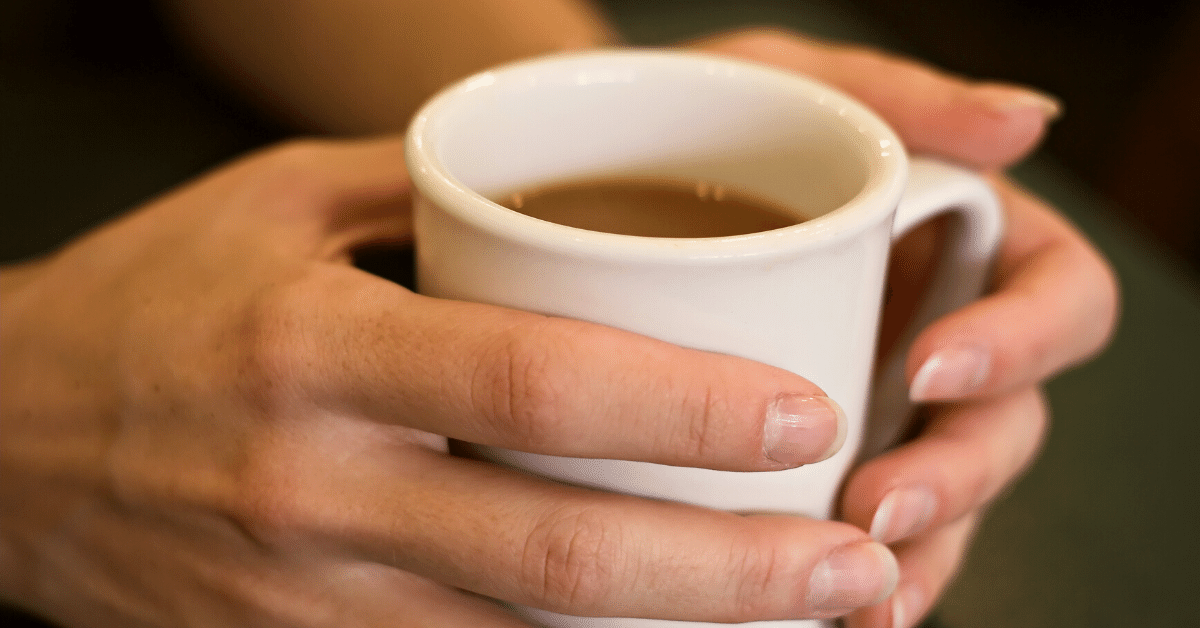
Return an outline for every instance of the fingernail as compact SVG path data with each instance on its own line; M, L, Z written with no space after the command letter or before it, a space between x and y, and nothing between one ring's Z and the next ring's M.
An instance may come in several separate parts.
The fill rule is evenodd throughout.
M845 439L847 419L841 407L829 397L819 396L786 395L776 399L768 406L763 435L763 452L769 459L790 466L821 461L830 457L840 449Z
M956 346L940 350L928 358L916 373L910 388L910 399L914 402L957 398L974 390L985 382L990 369L990 357L988 352L978 347L968 346Z
M974 96L985 103L994 110L1005 113L1021 109L1038 109L1049 122L1062 116L1063 107L1060 100L1048 94L1027 88L1002 85L982 85L973 90Z
M891 628L909 628L912 619L918 617L923 604L921 589L913 582L899 587L892 598L891 607Z
M810 577L808 596L809 607L813 610L829 610L850 609L877 604L891 595L898 581L899 573L897 561L891 552L880 543L864 542L835 548L815 569Z
M892 543L910 536L920 530L932 519L937 507L937 499L931 490L924 487L892 489L881 501L873 517L869 532L871 537L881 543Z

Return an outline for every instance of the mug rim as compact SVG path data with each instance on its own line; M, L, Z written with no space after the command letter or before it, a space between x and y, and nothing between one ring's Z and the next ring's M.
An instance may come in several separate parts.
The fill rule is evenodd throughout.
M559 53L497 66L461 80L443 89L416 112L405 137L405 160L416 191L452 216L497 235L544 249L554 249L579 255L627 260L646 259L695 261L702 258L762 257L852 238L894 213L906 182L908 155L898 136L880 117L858 101L832 87L808 77L769 66L707 53L656 49L625 49ZM601 63L609 60L622 64L675 64L694 71L698 65L716 71L736 72L784 84L798 95L846 120L846 127L868 137L879 149L868 159L866 183L856 195L838 207L810 220L783 228L750 234L701 238L652 237L593 231L541 220L501 206L465 185L450 173L434 152L436 132L432 121L456 99L477 90L499 89L518 81L528 81L531 73L580 62Z

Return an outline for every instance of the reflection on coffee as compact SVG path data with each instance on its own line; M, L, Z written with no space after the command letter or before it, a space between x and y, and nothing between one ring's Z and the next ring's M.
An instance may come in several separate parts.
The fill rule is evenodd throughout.
M786 227L804 221L792 211L721 186L700 182L618 179L569 182L511 193L495 201L504 206L536 218L582 229L626 235L673 238L698 238L742 235Z

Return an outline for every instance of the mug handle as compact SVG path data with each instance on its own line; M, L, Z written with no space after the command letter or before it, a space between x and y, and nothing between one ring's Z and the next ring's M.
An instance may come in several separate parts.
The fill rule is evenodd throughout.
M934 159L919 157L910 160L908 181L897 210L892 229L893 244L919 224L944 213L953 213L954 219L949 221L942 255L924 298L887 356L883 356L868 411L867 429L860 452L860 457L871 457L898 443L908 427L913 406L909 400L905 372L907 353L917 335L936 319L974 300L983 293L1002 236L1004 219L999 200L989 184L973 171Z

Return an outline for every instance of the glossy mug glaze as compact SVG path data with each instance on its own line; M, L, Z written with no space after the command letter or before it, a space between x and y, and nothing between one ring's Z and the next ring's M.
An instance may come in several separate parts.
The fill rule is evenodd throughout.
M740 473L623 461L563 458L471 445L479 457L572 484L738 512L773 512L829 518L845 473L865 445L875 451L897 436L908 412L901 351L883 367L873 396L869 393L890 243L917 224L946 210L958 214L934 286L912 329L978 296L1001 232L1001 214L993 192L979 177L958 168L927 160L910 160L895 133L870 110L830 87L785 71L698 53L635 50L559 55L508 65L467 78L434 97L415 117L408 134L406 160L414 182L418 290L426 295L491 304L610 325L688 347L744 357L795 372L818 385L844 408L850 423L842 450L826 461L782 472ZM801 211L809 220L791 227L747 235L694 239L648 238L587 231L531 218L487 200L505 193L560 181L622 177L704 180L723 184ZM547 626L643 628L702 624L631 618L578 618L520 606L518 615ZM821 626L818 620L762 622L774 626Z

